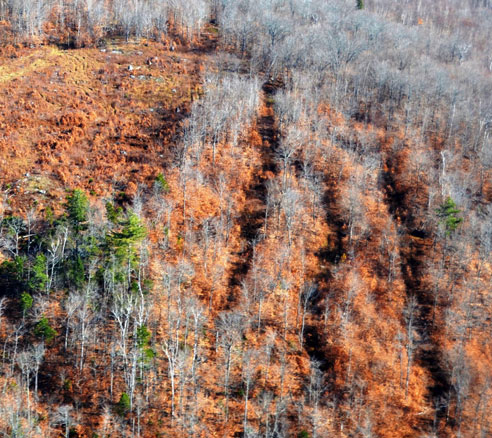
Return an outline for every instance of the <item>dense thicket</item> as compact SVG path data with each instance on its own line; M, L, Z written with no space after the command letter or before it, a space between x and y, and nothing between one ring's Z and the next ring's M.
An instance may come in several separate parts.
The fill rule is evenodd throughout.
M206 60L202 89L182 125L180 138L165 150L166 163L151 185L141 185L132 201L121 196L89 200L83 190L70 191L59 215L48 210L42 217L34 206L24 218L3 207L0 228L3 261L0 272L2 360L0 430L7 436L40 436L47 433L69 436L178 436L317 437L428 436L485 437L492 433L491 339L492 159L492 75L491 6L489 1L412 1L266 0L91 2L90 1L0 2L5 34L20 40L90 43L110 34L164 39L168 29L192 47L207 21L216 49Z

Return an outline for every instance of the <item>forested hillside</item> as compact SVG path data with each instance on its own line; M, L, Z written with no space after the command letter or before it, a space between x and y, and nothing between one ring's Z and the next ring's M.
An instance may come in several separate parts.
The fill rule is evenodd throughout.
M0 0L0 436L85 438L216 437L273 438L492 437L492 3L486 0Z

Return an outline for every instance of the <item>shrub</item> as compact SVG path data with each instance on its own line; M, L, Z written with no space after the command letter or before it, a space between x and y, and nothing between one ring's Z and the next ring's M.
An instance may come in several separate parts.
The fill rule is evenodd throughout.
M21 308L25 317L26 312L31 309L33 305L33 299L31 295L27 292L22 292L20 299Z
M164 177L162 173L159 173L156 178L155 181L155 187L160 191L164 191L162 192L168 193L170 189L170 187L167 181Z
M25 256L16 256L13 261L6 260L0 264L0 277L5 277L9 279L13 282L22 282L26 260ZM2 279L4 284L6 282Z
M43 316L38 322L35 327L34 332L35 335L42 338L47 342L50 342L57 334L57 333L51 326L47 318Z
M117 405L117 413L121 416L125 416L128 411L129 413L131 406L130 398L127 393L123 392Z

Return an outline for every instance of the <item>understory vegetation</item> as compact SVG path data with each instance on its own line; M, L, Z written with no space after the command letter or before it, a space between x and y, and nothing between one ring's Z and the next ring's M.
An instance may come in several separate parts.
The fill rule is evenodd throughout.
M0 0L0 411L1 437L238 437L251 438L392 437L486 437L492 435L492 265L492 5L489 0L388 1L302 0Z

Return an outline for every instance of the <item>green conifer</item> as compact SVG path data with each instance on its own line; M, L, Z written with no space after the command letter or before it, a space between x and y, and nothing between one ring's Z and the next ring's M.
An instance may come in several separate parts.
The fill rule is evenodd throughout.
M463 221L463 218L456 216L462 211L457 208L456 203L449 196L446 200L436 211L439 218L441 218L440 222L445 228L446 235L451 235Z
M65 207L67 212L68 218L75 231L79 232L83 228L84 224L87 220L89 202L87 197L83 191L79 189L75 189L66 199L67 201Z

